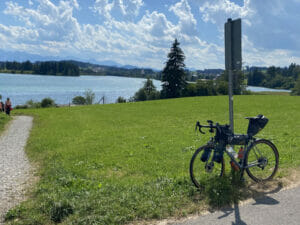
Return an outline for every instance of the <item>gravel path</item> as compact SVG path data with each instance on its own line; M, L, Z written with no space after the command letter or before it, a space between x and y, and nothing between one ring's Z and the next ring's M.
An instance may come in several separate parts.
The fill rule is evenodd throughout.
M4 223L3 222L3 217L6 212L12 207L16 205L24 199L25 190L27 185L33 176L32 170L27 157L25 154L24 149L26 145L32 125L32 117L24 116L16 116L9 125L7 129L2 134L0 138L0 224Z

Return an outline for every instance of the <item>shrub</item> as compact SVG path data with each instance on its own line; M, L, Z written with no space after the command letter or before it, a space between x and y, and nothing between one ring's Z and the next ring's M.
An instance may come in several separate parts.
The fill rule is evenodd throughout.
M51 107L55 106L55 103L53 99L49 98L44 98L41 102L41 106L42 108Z
M25 104L26 105L17 105L13 108L18 109L25 109L29 108L29 106Z
M143 101L147 100L147 98L145 90L143 88L139 89L135 94L134 97L135 101Z
M40 102L36 102L32 100L30 100L26 102L26 104L28 107L29 108L41 108L41 103Z
M120 96L119 96L116 101L116 103L126 103L126 99Z
M86 99L82 96L77 96L72 99L72 103L76 105L82 105L86 104Z

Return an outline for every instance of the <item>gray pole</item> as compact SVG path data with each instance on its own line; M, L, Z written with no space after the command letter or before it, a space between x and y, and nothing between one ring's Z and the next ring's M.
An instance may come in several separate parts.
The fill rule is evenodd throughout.
M234 132L234 127L233 110L233 78L232 80L233 74L231 68L228 72L229 80L229 114L230 128L232 132L233 134Z
M227 22L225 25L225 65L228 75L228 85L229 105L229 116L230 128L233 133L234 131L233 111L233 89L232 91L233 85L233 81L232 76L233 78L232 69L232 65L233 61L232 56L233 56L232 47L233 43L232 42L232 20L230 19L229 18Z
M229 106L229 114L230 128L232 132L234 132L233 101L233 73L238 70L241 70L241 19L238 19L233 21L232 19L228 19L224 26L225 30L225 68L228 74L228 84Z

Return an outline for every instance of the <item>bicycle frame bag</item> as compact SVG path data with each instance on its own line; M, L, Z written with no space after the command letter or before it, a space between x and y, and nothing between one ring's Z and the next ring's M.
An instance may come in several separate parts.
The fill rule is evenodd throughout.
M244 145L248 143L248 135L238 134L234 134L236 135L233 135L229 137L228 138L228 144L233 145Z
M217 145L213 155L212 161L214 161L218 163L221 163L223 158L223 156L225 149L226 143L222 140L219 141L221 142Z
M202 162L205 162L209 159L210 155L210 154L212 150L211 148L205 148L203 154L202 152L201 158L200 158Z
M249 119L249 123L247 133L249 136L253 136L255 135L261 130L265 127L268 122L268 119L262 115L258 115L257 117L251 118Z

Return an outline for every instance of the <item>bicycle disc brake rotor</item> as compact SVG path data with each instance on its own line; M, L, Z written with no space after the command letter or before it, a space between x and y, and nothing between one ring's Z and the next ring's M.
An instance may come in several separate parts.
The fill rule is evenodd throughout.
M258 160L258 168L259 166L262 170L263 169L267 166L268 162L268 159L265 157L260 157Z

